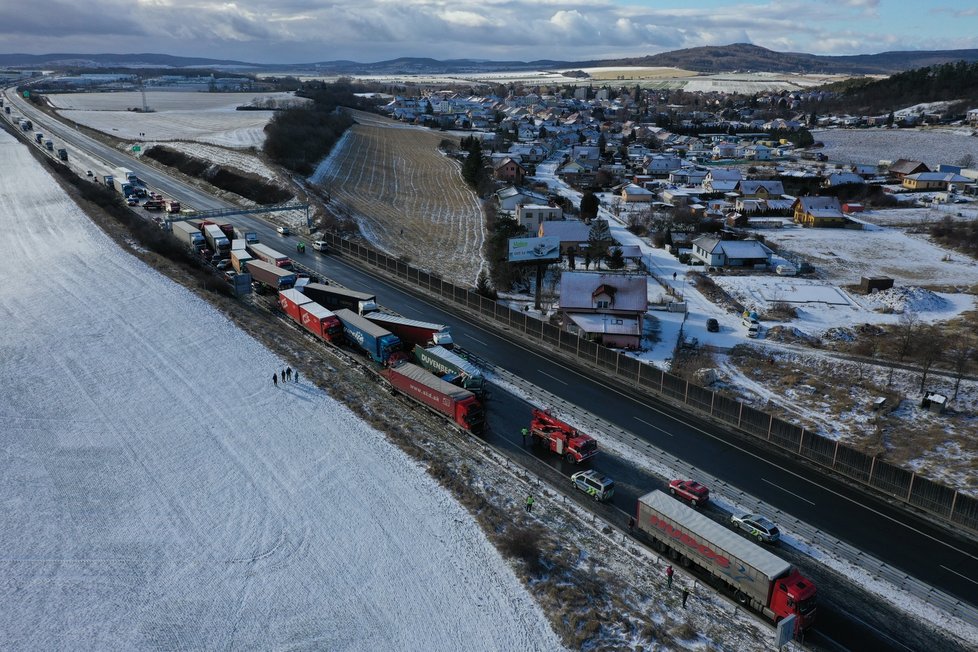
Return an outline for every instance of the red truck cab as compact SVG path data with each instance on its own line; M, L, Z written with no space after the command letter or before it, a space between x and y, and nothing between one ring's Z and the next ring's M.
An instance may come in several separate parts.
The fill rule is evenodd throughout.
M777 579L773 582L769 602L769 608L775 615L775 619L779 620L791 614L796 616L796 631L806 630L814 623L816 615L817 590L815 584L792 567L791 572L787 575Z
M563 456L568 463L579 464L597 455L598 449L596 440L592 437L579 431L546 411L533 408L530 432L534 442L544 443L551 452Z
M675 479L669 482L669 491L672 496L688 501L693 507L697 507L709 501L709 489L704 485L693 480L679 479Z

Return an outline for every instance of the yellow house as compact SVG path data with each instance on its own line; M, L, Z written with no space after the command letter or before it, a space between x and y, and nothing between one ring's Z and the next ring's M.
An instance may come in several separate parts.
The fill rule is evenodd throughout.
M827 196L811 196L809 197L799 197L793 205L794 221L799 224L806 227L843 227L849 222L842 211L838 198Z

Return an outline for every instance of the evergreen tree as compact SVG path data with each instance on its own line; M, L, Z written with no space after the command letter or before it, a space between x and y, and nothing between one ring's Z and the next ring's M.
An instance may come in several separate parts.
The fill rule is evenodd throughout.
M587 223L597 216L600 202L597 196L592 191L588 191L583 194L580 204L580 213L581 219Z
M625 264L622 249L619 247L613 247L606 259L606 264L609 269L616 270L624 268Z
M589 246L588 250L592 258L600 262L607 254L610 246L614 243L607 220L603 219L596 219L592 221L588 241Z

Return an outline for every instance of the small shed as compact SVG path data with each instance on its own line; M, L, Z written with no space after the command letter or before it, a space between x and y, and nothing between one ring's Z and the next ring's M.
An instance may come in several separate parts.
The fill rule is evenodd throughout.
M945 410L947 403L947 397L938 393L930 392L925 395L920 406L926 409L932 413L938 414L942 414Z
M874 291L882 291L892 288L894 284L893 278L881 276L874 276L872 277L862 277L860 286L862 291L868 294Z

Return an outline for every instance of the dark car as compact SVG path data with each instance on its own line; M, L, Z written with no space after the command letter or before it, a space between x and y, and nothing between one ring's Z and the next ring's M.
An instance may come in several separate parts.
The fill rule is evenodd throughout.
M720 326L718 320L714 318L709 318L706 322L706 327L709 332L719 332Z

